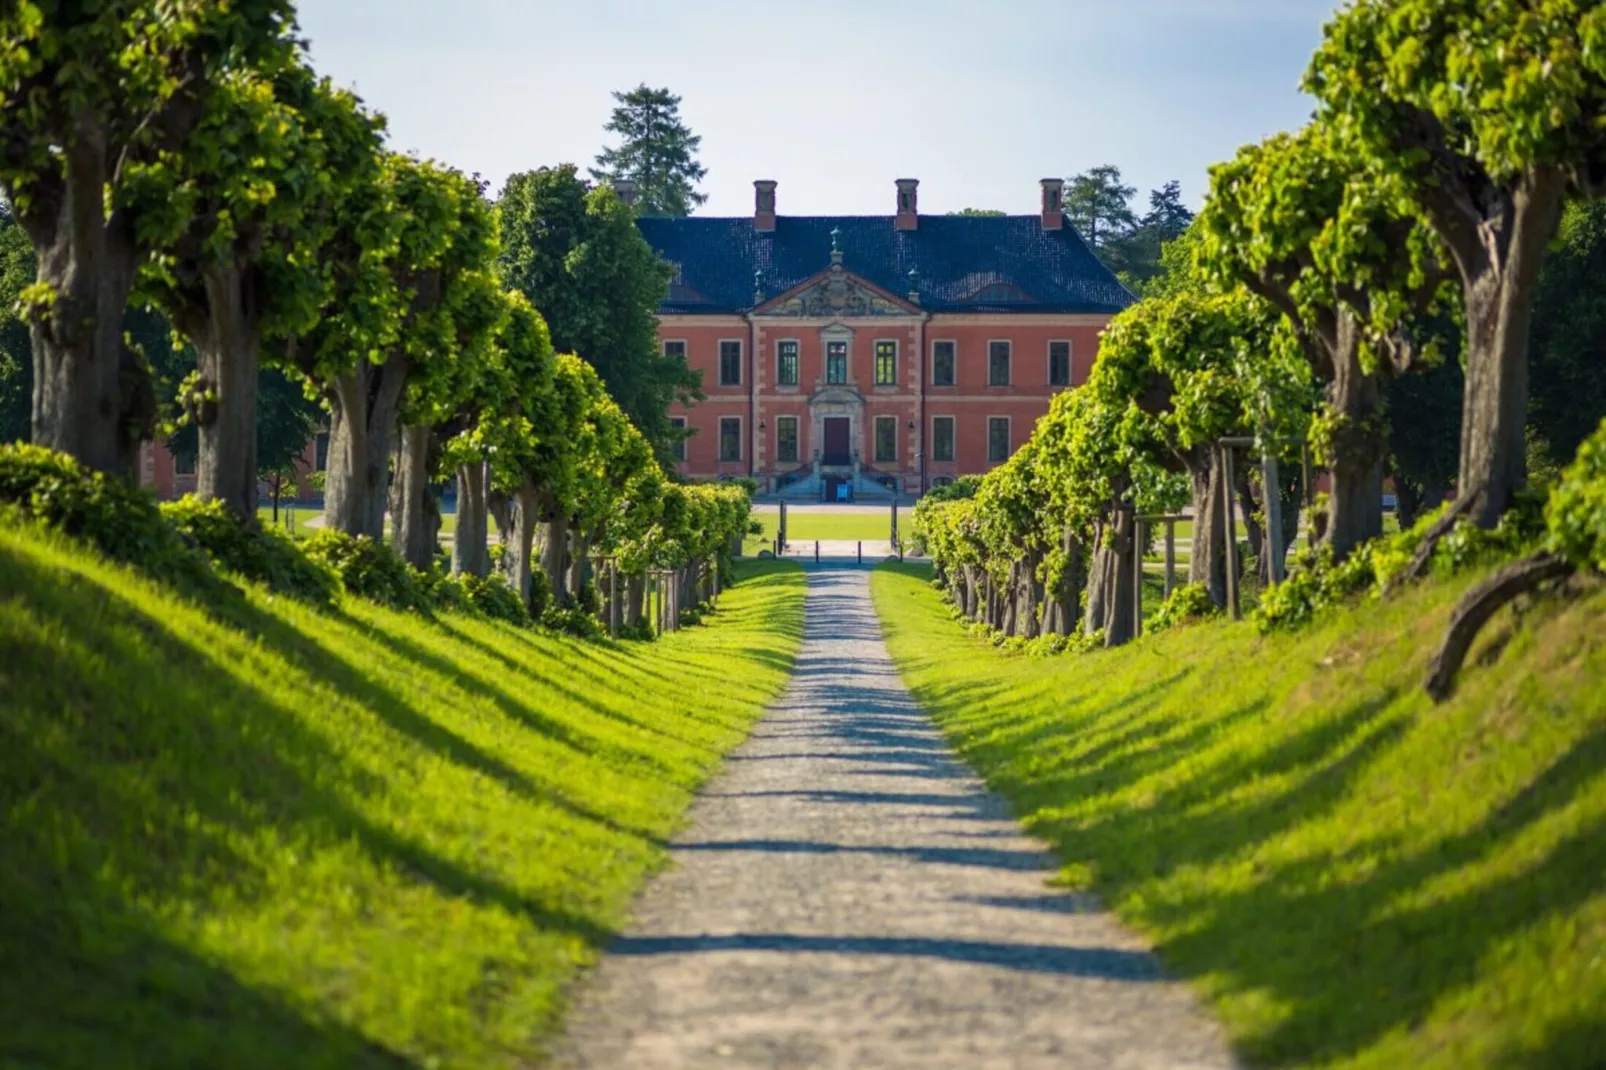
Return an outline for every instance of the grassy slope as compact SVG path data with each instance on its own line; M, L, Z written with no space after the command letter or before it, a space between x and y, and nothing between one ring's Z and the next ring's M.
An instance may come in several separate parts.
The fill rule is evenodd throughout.
M1206 991L1250 1061L1265 1066L1595 1068L1606 1051L1606 641L1606 591L1533 611L1513 633L1509 618L1490 626L1456 699L1435 709L1417 686L1454 600L1471 578L1409 593L1391 605L1340 612L1303 634L1261 640L1248 625L1209 624L1161 635L1125 650L1047 660L1012 659L962 635L917 569L879 569L872 584L892 652L911 686L963 753L1061 855L1069 882L1090 885L1154 941L1167 964Z
M352 601L328 617L255 592L222 610L237 626L220 623L135 576L38 537L0 527L0 1067L233 1067L526 1066L556 1022L563 987L617 924L697 787L781 687L801 638L802 573L778 564L727 591L714 622L647 645L592 644L449 617L433 623Z

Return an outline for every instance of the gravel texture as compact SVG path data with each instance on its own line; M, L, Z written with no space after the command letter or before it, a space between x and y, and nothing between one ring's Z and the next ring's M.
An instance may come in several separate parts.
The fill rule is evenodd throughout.
M1087 897L1047 887L1054 866L1044 848L1023 836L1007 807L958 762L909 694L891 664L869 599L867 570L823 568L810 573L806 637L791 687L695 806L689 826L673 845L673 865L643 893L633 923L580 988L555 1065L572 1068L799 1068L1214 1070L1235 1066L1220 1033L1183 986L1165 977L1143 945Z

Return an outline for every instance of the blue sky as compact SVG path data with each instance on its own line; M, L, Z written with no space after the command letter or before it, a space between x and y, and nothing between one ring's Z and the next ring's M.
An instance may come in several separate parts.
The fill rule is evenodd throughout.
M563 162L589 164L602 143L613 91L646 82L681 94L683 118L701 137L709 201L699 214L749 214L754 178L776 178L781 214L891 214L896 177L919 177L923 213L985 206L1022 214L1037 210L1037 179L1114 162L1142 192L1176 177L1194 205L1203 195L1207 168L1243 144L1303 123L1312 106L1296 87L1334 0L993 0L813 0L799 5L727 0L300 0L301 21L317 67L388 116L394 145L485 176L497 189L510 172Z

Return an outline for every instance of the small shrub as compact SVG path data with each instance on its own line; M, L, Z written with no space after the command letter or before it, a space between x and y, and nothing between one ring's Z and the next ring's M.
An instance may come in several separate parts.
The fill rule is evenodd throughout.
M309 558L330 568L339 576L347 592L396 609L428 610L430 603L417 572L389 547L366 536L356 537L331 529L321 529L303 542L303 549Z
M1185 585L1175 588L1146 627L1151 632L1158 632L1190 621L1205 619L1216 615L1221 611L1210 598L1207 585L1201 583Z
M276 529L265 529L246 524L220 502L206 502L189 495L179 501L161 505L161 514L176 530L199 546L219 568L263 585L273 592L316 605L331 606L339 595L340 582L332 568L307 556L293 539Z
M1579 567L1606 571L1606 421L1600 428L1580 446L1575 459L1564 472L1546 506L1547 548L1561 555Z
M461 576L461 583L469 601L477 611L488 618L518 625L526 625L531 621L523 603L504 577L494 573L485 578L469 575Z
M21 517L59 530L68 536L88 542L108 558L134 566L158 580L198 595L229 589L214 573L208 559L164 519L154 497L127 482L86 468L72 457L38 446L17 444L0 446L0 504L13 508Z
M576 607L549 607L540 617L541 624L548 629L586 639L597 639L603 635L603 628L597 618L582 608Z
M477 617L478 612L461 581L447 570L436 564L426 571L413 573L420 591L430 610Z

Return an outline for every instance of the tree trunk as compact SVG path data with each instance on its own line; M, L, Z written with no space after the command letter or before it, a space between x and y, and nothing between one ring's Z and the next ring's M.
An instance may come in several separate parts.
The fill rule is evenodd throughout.
M453 573L486 577L490 572L490 563L488 545L488 513L486 493L486 466L482 461L460 466L458 474L457 525L453 553Z
M590 539L577 525L570 528L570 554L568 564L566 585L571 602L579 602L583 593L589 570L588 554Z
M1382 534L1382 482L1388 444L1383 422L1381 379L1366 373L1361 364L1361 332L1351 316L1341 317L1333 359L1334 377L1327 387L1328 410L1335 423L1329 444L1331 487L1325 541L1332 548L1335 560L1342 561L1359 545Z
M202 271L206 305L177 323L195 347L198 373L197 398L186 405L198 429L197 493L201 498L219 501L248 523L255 524L258 499L258 481L256 424L263 309L255 275L231 264L215 263Z
M1552 582L1571 576L1576 570L1567 560L1549 552L1542 552L1506 565L1468 592L1455 607L1445 636L1431 664L1425 688L1435 702L1443 702L1453 691L1456 677L1480 630L1497 611L1518 597Z
M1019 564L1016 593L1017 601L1015 616L1016 633L1028 639L1035 639L1040 633L1038 582L1035 575L1037 562L1036 554L1027 554Z
M638 574L627 577L624 610L624 623L631 628L639 627L643 616L646 591L646 580L644 575Z
M1236 473L1238 480L1237 493L1239 513L1244 517L1248 545L1257 556L1257 577L1262 587L1270 585L1270 553L1267 537L1268 533L1260 518L1264 515L1264 488L1260 500L1256 499L1253 486L1246 471Z
M1111 587L1110 551L1106 544L1108 537L1109 525L1106 520L1101 520L1095 524L1093 536L1093 552L1090 563L1087 593L1083 624L1084 632L1089 635L1104 628L1109 614L1109 600L1112 596Z
M30 333L34 370L31 419L33 443L71 455L93 470L133 476L140 441L150 436L156 412L149 372L123 345L123 317L133 283L142 261L122 212L107 213L104 188L108 155L105 132L94 121L77 122L72 142L61 153L64 177L55 193L56 211L44 215L25 209L18 214L36 253L38 281L50 285L54 303L31 318ZM36 206L50 201L35 197Z
M1214 450L1198 450L1188 464L1193 494L1192 511L1194 517L1188 575L1188 584L1205 584L1212 603L1219 608L1226 608L1226 550L1225 519L1223 514L1221 469Z
M552 605L559 608L567 607L570 603L570 595L567 589L566 578L568 550L568 524L566 518L557 514L557 510L553 508L546 514L542 529L541 557L543 570L550 586Z
M507 545L503 560L504 571L510 584L533 615L538 615L542 607L533 605L531 586L535 531L538 521L537 495L533 486L526 480L513 495L511 511L511 538Z
M1000 587L1000 630L1012 637L1019 634L1019 615L1020 561L1011 563L1005 582Z
M354 369L336 377L331 384L331 430L324 516L329 527L356 536L366 535L377 540L382 537L388 486L390 450L407 376L408 358L396 353L380 366L364 361Z
M433 564L436 547L436 532L428 512L431 430L422 426L402 426L396 434L393 461L395 476L390 495L392 525L391 546L416 569L425 570Z
M1135 541L1135 512L1129 505L1116 509L1113 526L1105 535L1110 544L1108 562L1110 574L1107 580L1107 604L1105 622L1105 647L1116 647L1129 641L1135 636L1134 597L1134 583L1139 581L1140 553Z
M1422 512L1426 495L1414 482L1396 473L1394 477L1396 504L1396 511L1400 529L1404 532L1414 525Z
M1506 243L1481 242L1483 255L1476 265L1462 264L1466 331L1466 370L1458 484L1461 493L1480 488L1470 516L1474 524L1492 529L1526 480L1526 428L1529 386L1528 357L1532 301L1545 254L1560 217L1566 180L1559 170L1547 168L1526 177L1512 199Z

